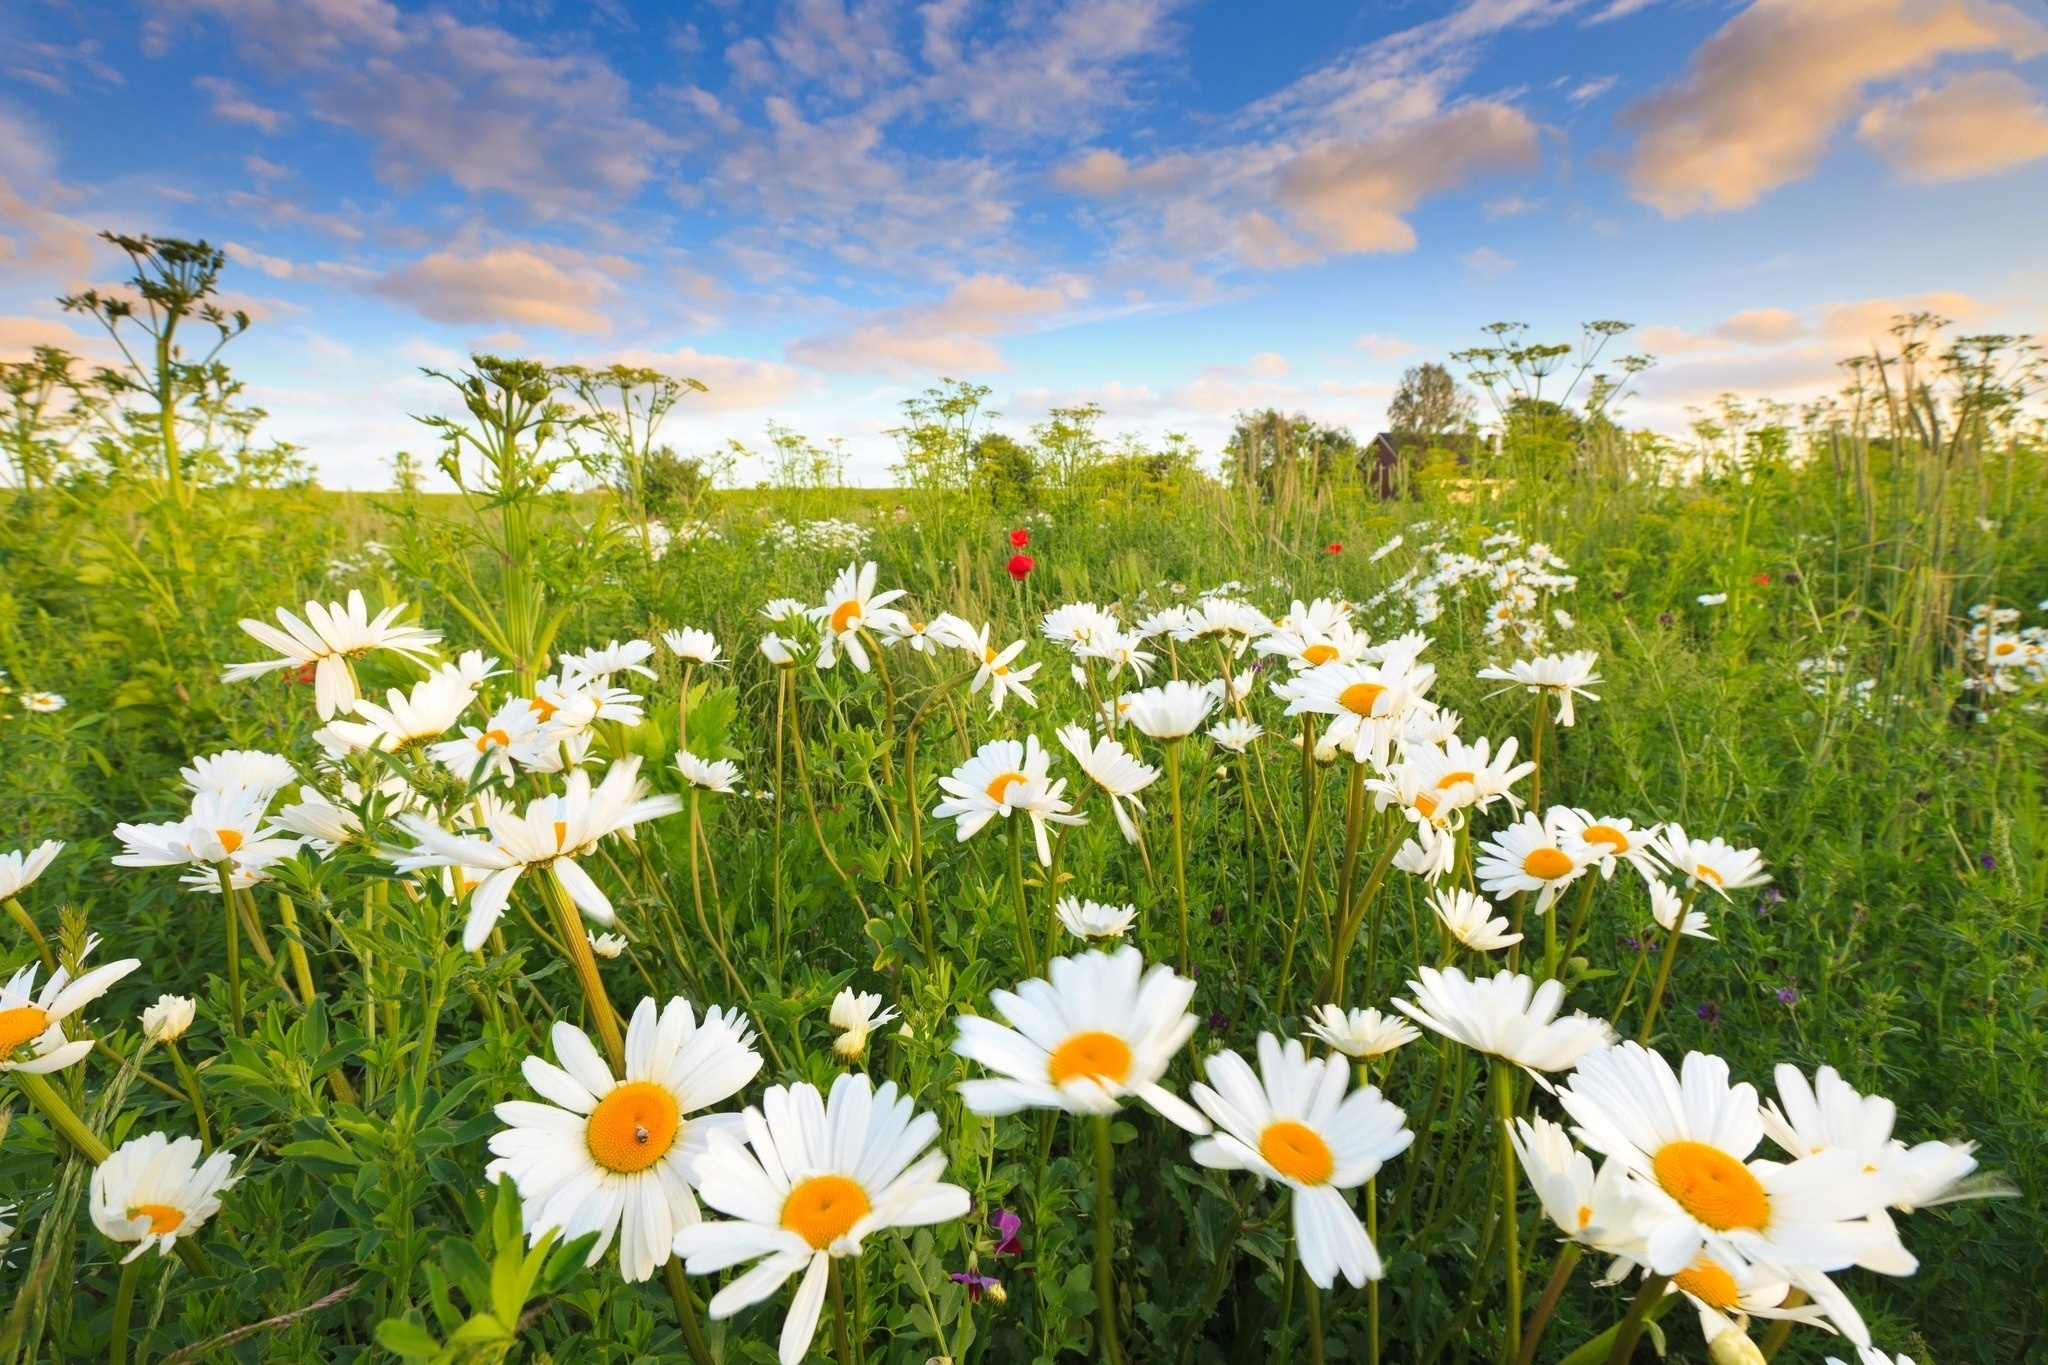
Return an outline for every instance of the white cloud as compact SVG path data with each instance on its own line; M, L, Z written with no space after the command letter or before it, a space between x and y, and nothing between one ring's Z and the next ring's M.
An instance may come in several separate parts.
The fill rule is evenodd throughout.
M616 257L593 257L559 247L501 246L478 250L453 249L434 252L389 271L366 285L369 291L401 303L436 321L457 324L505 322L585 333L608 333L612 324L606 309L616 296L618 277L632 273L630 264Z
M1878 149L1897 170L1915 180L1940 182L1984 175L2048 155L2048 109L2025 81L2008 71L1977 71L1905 97L1880 101L1865 113L1858 126L1859 136Z
M796 341L787 349L791 361L828 370L906 374L961 374L990 372L1003 368L1002 354L989 338L1037 328L1050 318L1075 308L1088 294L1086 283L1072 277L1029 286L1004 276L985 274L966 279L935 303L885 311L847 329Z
M584 364L620 364L651 369L678 379L691 377L706 385L706 392L687 395L677 415L687 421L693 414L760 411L774 414L785 402L818 389L818 381L794 366L774 361L701 352L689 346L666 351L636 348L610 353Z
M1514 270L1515 262L1490 248L1482 247L1459 256L1460 262L1475 274L1485 279L1496 279Z

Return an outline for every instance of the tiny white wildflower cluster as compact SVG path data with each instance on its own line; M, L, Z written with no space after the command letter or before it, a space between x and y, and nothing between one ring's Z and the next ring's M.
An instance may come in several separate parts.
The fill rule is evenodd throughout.
M801 521L776 520L767 527L764 539L776 551L807 551L832 554L841 553L859 553L867 547L871 534L869 528L860 523L838 518L825 518Z
M1456 548L1448 538L1423 544L1416 550L1419 561L1364 604L1370 610L1392 599L1404 599L1412 611L1415 626L1427 626L1441 617L1448 601L1461 601L1482 589L1491 594L1483 627L1488 641L1498 642L1513 636L1524 648L1543 649L1552 628L1571 630L1576 622L1556 599L1575 592L1579 579L1569 572L1570 565L1543 542L1526 543L1514 529L1504 529L1482 540L1480 556Z

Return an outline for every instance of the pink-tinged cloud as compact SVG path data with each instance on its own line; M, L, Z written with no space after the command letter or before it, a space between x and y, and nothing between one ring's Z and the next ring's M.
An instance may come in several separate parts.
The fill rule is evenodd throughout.
M1000 351L988 338L1035 329L1049 318L1075 307L1088 293L1084 282L1070 279L1029 286L1004 276L984 274L965 279L938 302L883 312L850 329L797 341L788 348L788 358L799 364L835 371L905 374L968 374L998 371L1005 365Z
M1942 182L1989 174L2048 155L2048 108L2025 81L2008 71L1980 71L1963 75L1945 84L1875 104L1860 120L1857 132L1903 175L1918 181Z
M578 333L606 333L612 328L606 307L617 294L616 276L629 272L626 263L612 258L595 258L558 248L507 246L472 252L447 250L431 253L380 276L368 285L369 291L403 304L433 320L457 324L506 323L547 327Z
M678 379L694 379L705 385L705 392L687 394L676 414L686 422L692 414L743 411L774 411L786 401L821 387L818 380L792 365L773 361L702 352L689 346L666 351L635 348L613 353L583 363L606 365L614 363L651 369Z
M1814 173L1832 134L1865 108L1870 86L1928 70L1946 56L2003 52L2019 59L2048 52L2048 31L2018 8L1991 0L1757 0L1701 44L1681 81L1628 107L1621 121L1639 132L1628 172L1632 193L1667 216L1746 207L1770 190Z

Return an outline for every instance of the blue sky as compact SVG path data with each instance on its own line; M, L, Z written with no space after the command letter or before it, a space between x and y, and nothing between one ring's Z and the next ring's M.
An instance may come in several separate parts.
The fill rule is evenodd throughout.
M154 0L89 5L17 0L0 44L0 355L43 341L90 348L51 301L62 290L118 277L97 229L209 238L232 254L231 291L260 321L227 357L331 485L382 486L393 450L428 446L409 417L443 401L419 371L483 347L576 361L632 360L704 381L667 433L685 451L760 438L768 420L848 443L857 477L884 478L898 402L944 374L990 384L1005 426L1021 430L1054 405L1099 402L1111 431L1184 432L1213 452L1238 408L1272 404L1372 430L1403 367L1472 343L1499 318L1566 341L1587 318L1625 318L1658 362L1629 411L1667 430L1722 391L1800 399L1836 385L1836 360L1870 343L1901 308L1933 308L1969 330L2031 334L2047 324L2048 10L2039 0L1395 0L1358 4L1078 0L667 4L563 0Z

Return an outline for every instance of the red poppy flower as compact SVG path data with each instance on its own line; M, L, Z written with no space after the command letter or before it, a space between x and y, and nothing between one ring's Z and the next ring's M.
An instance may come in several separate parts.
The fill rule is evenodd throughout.
M1009 559L1006 566L1008 574L1015 580L1022 582L1035 568L1035 562L1032 557L1024 554L1016 554Z
M1768 585L1772 579L1768 572L1754 575L1754 582L1759 585Z
M1030 537L1028 529L1020 527L1012 530L1008 534L1010 544L1014 547L1020 549L1028 545Z
M1334 555L1341 553L1343 549L1343 542L1332 542L1326 548L1327 553Z

